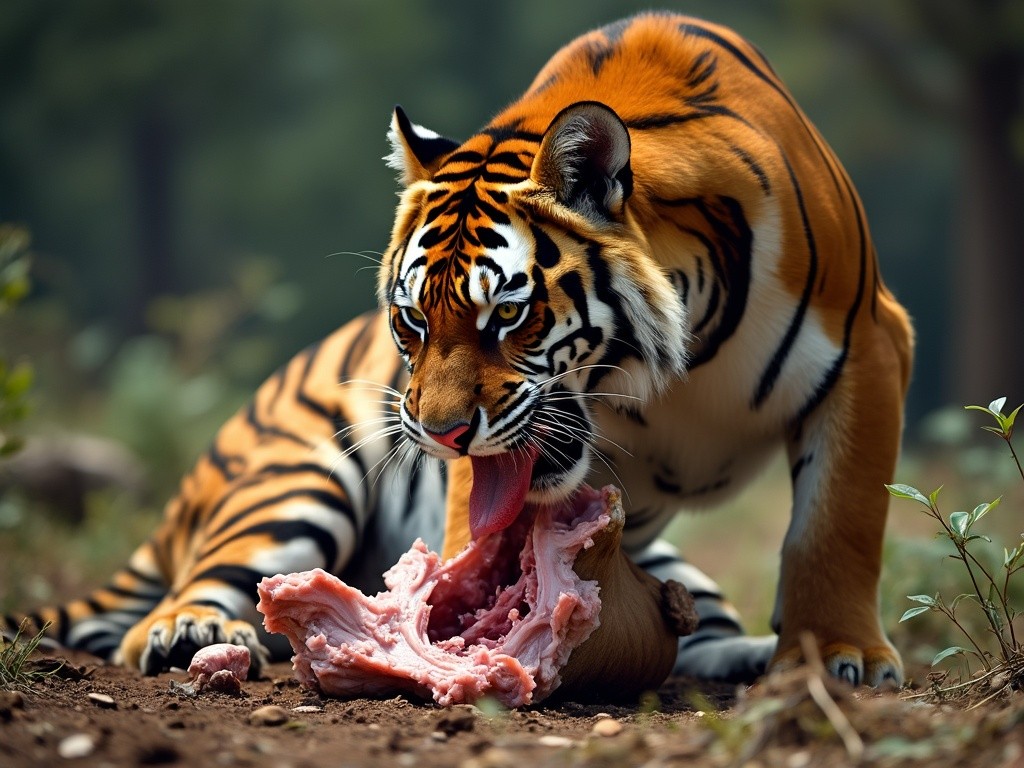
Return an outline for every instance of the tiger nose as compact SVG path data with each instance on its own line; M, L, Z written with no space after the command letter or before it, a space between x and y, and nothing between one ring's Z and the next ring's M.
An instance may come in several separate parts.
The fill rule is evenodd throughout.
M436 442L444 446L460 452L466 447L459 444L459 439L469 431L470 425L466 423L462 423L442 433L437 433L425 428L424 431L426 435Z

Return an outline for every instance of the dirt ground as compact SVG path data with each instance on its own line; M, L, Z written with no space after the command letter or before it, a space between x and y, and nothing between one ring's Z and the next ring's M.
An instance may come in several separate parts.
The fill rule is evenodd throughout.
M208 692L191 697L179 687L188 677L182 672L147 678L122 668L99 664L89 656L68 654L63 668L24 693L0 692L0 766L117 766L142 765L295 767L390 766L485 768L560 766L840 766L845 765L1024 766L1024 696L1018 691L1005 690L971 711L965 702L937 705L907 692L882 694L847 689L808 670L766 681L750 689L700 685L691 680L671 679L654 695L630 704L549 703L513 712L489 706L444 708L404 698L339 700L323 698L298 686L287 663L273 665L263 679L246 683L240 696Z

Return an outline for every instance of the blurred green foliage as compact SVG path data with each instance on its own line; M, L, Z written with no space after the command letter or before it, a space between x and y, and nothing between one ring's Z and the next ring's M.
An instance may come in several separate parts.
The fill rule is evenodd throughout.
M24 361L13 363L0 354L0 458L11 455L21 447L23 439L10 431L20 422L24 420L29 411L27 395L32 384L33 374L30 364ZM0 224L0 320L8 320L15 306L23 299L30 289L29 271L30 263L29 249L30 239L28 232L22 228Z

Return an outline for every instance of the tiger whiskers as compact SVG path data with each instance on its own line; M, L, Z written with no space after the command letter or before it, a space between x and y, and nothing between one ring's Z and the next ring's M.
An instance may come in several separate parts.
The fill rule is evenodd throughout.
M633 455L621 445L596 432L596 426L578 416L560 410L553 412L545 408L543 404L533 414L534 420L544 425L545 433L550 434L563 433L571 439L580 440L589 450L590 455L597 458L605 467L623 493L627 502L629 501L629 494L616 470L604 452L594 444L597 439L615 447L627 456Z
M541 393L538 399L539 405L534 415L544 414L557 418L556 425L565 426L565 421L572 424L581 432L580 439L584 438L582 433L586 433L586 442L592 447L596 448L595 442L599 441L617 450L626 456L633 457L633 453L603 433L597 423L590 419L586 419L558 408L547 408L548 404L569 399L585 399L586 395L557 391L550 393Z
M586 371L604 369L611 371L617 372L628 378L632 379L632 373L621 366L609 364L588 364L569 369L557 374L553 374L546 379L538 383L537 386L542 389L547 388L565 378L572 375ZM621 393L607 392L609 393L592 393L632 399L641 399L635 396Z
M368 249L366 250L357 252L353 251L339 251L332 253L326 254L325 258L331 258L339 256L355 256L372 261L375 265L380 266L383 260L384 253Z

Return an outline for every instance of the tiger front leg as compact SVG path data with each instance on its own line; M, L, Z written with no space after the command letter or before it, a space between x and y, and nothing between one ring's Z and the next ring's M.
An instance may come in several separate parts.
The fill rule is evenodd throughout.
M124 636L114 661L140 670L143 674L152 675L174 668L187 668L196 652L202 648L219 643L228 643L246 647L250 654L249 678L257 678L270 660L269 650L261 643L259 633L251 620L231 618L231 612L219 607L190 602L186 600L166 600L143 620L133 626Z
M846 376L791 437L788 446L793 482L793 516L783 544L779 591L772 623L780 639L769 669L778 670L794 666L802 660L801 635L811 632L828 673L856 685L902 685L903 676L902 660L881 629L878 607L878 592L883 542L889 499L884 484L891 481L898 452L902 420L902 388L895 359L889 367L876 360L875 366L848 366Z
M258 582L265 576L321 568L339 572L351 560L356 546L355 517L341 486L316 465L307 465L282 477L270 475L260 483L244 478L225 488L212 505L217 511L187 543L169 534L180 521L170 516L158 537L162 561L174 563L173 583L166 597L125 634L114 660L141 670L145 674L155 674L173 667L187 668L195 651L212 644L226 642L247 647L251 655L250 677L257 677L268 662L273 651L286 651L288 642L260 631L261 621L256 608ZM263 643L278 639L281 647L268 649Z

